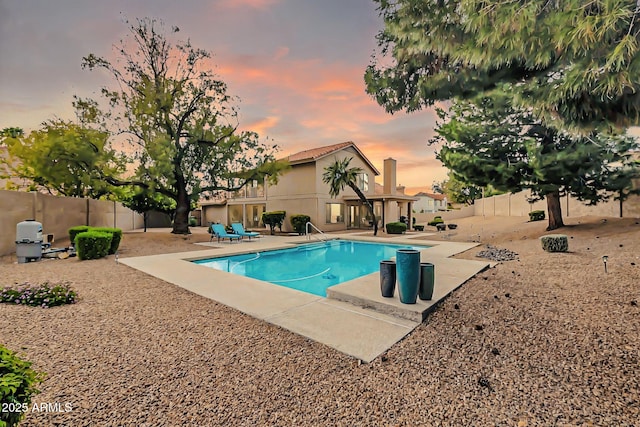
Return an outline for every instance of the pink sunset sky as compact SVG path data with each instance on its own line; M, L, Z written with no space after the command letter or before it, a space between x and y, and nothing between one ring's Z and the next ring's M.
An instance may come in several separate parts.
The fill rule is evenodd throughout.
M71 103L73 95L97 98L100 87L113 84L105 73L81 70L81 58L89 53L113 58L113 45L126 36L128 28L123 20L148 17L163 20L167 28L178 26L180 39L190 38L193 46L213 52L214 69L228 85L230 94L239 97L240 124L243 129L252 130L279 145L283 156L314 147L353 140L380 171L384 157L394 157L398 162L398 184L406 186L408 194L429 189L434 180L440 181L446 177L446 171L435 157L434 148L427 145L437 118L431 109L411 114L399 113L389 116L365 91L363 75L376 47L375 35L383 26L372 0L190 0L179 2L168 0L112 0L108 2L91 0L7 0L0 4L0 127L21 127L28 132L37 128L43 121L55 117L74 119Z

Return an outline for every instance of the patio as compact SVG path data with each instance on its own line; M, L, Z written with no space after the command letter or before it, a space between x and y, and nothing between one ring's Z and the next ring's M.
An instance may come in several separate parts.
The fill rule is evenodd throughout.
M196 243L203 246L217 248L198 251L128 258L122 259L121 263L267 322L274 324L335 349L366 362L370 362L408 334L425 319L428 313L440 301L477 273L488 267L488 262L453 259L448 257L475 247L476 243L443 242L420 240L420 244L434 245L421 252L421 260L433 263L436 271L434 297L429 301L418 300L416 304L402 304L397 297L384 299L380 294L378 272L371 274L329 288L326 298L197 265L189 261L198 259L283 248L307 242L306 237L263 236L259 239L237 243ZM414 236L405 235L383 239L351 233L339 234L330 234L332 238L392 243L416 243L415 237L425 237L424 233Z

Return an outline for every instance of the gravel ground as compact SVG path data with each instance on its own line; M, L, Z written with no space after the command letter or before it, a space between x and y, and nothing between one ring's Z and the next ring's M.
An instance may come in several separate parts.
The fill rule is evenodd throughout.
M538 237L544 234L545 222L527 223L525 218L474 218L458 220L456 233L440 233L426 238L467 241L474 239L519 254L516 260L501 262L472 279L442 303L424 323L372 363L365 364L325 346L246 315L115 262L114 257L81 262L74 258L16 265L14 256L0 259L0 285L17 282L70 281L81 297L76 305L44 309L0 304L0 341L34 363L34 367L48 374L34 403L70 403L71 412L61 413L29 411L23 426L272 426L390 426L629 426L640 424L640 220L583 218L565 220L570 226L558 231L569 236L570 252L550 254L542 251ZM200 229L187 239L166 233L124 233L120 257L202 249L192 242L209 240ZM484 245L457 256L472 259L486 249ZM604 272L601 255L609 255L608 273Z

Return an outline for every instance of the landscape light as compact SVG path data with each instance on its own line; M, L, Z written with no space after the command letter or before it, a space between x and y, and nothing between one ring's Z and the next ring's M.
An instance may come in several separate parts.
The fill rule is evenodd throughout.
M608 257L609 256L605 255L603 256L602 257L602 261L603 259L605 273L607 273L607 265Z

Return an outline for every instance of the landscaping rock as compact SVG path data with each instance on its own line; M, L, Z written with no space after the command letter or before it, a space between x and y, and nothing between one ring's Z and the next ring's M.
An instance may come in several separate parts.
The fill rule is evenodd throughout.
M640 227L635 227L636 218L610 218L604 225L598 217L567 218L575 251L568 257L541 251L538 239L545 225L519 218L455 219L464 233L454 237L465 243L469 234L482 233L483 242L517 251L520 264L500 264L465 283L440 305L415 330L371 363L360 363L348 355L123 265L115 263L114 256L88 261L54 259L15 265L15 256L0 261L1 284L66 280L79 292L79 303L46 309L0 304L0 341L34 363L32 368L48 373L32 403L70 403L73 409L67 413L29 412L20 427L59 426L513 426L637 426L640 415L639 395L640 301L638 294ZM209 242L209 234L195 230L189 243L180 236L165 232L125 233L119 252L120 258L204 249L193 242ZM455 257L476 260L477 247ZM609 273L604 273L600 256L609 254ZM604 236L593 249L595 232ZM483 325L483 332L476 331L474 325Z
M486 245L486 249L480 252L476 255L477 257L486 258L491 260L500 262L505 261L509 261L518 259L518 254L514 252L507 249L501 249L491 245Z

